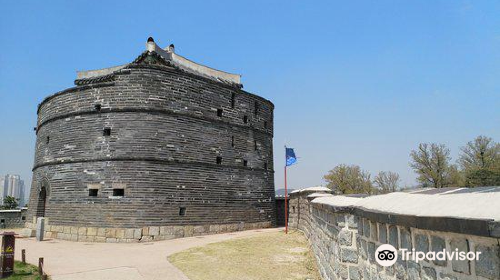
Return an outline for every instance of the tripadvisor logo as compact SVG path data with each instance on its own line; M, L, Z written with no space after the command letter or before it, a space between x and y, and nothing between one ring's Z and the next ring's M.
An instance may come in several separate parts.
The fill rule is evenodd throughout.
M425 260L425 261L444 260L479 260L480 252L466 252L455 250L450 252L444 249L436 252L432 251L428 252L415 251L415 249L410 250L406 249L401 249L399 253L400 253L402 260L411 260L417 262ZM384 244L379 246L375 252L375 261L382 266L391 266L397 261L398 257L398 251L392 245L388 244Z
M384 244L379 246L375 252L375 259L379 265L387 267L388 266L392 266L397 260L398 256L398 252L397 251L392 245L388 244Z

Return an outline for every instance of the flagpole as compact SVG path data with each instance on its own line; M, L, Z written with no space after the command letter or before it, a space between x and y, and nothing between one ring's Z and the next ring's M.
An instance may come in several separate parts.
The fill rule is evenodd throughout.
M287 165L285 160L284 174L285 176L284 185L285 183L285 234L287 234L288 230L288 202L287 185ZM286 152L285 154L285 159L286 157ZM286 146L285 147L286 149Z
M288 203L287 186L287 168L286 165L284 169L285 175L285 232L287 235L288 229Z

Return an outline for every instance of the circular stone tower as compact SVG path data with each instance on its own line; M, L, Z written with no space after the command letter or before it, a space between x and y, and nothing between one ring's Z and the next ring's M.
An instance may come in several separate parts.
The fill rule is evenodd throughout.
M144 52L131 63L111 68L79 72L74 87L56 93L44 99L38 108L37 138L27 228L36 229L36 217L45 217L45 233L47 237L78 241L113 242L146 241L273 226L275 219L272 136L273 137L273 104L262 97L243 91L239 76L210 68L193 62L175 53L173 44L163 50L150 37Z

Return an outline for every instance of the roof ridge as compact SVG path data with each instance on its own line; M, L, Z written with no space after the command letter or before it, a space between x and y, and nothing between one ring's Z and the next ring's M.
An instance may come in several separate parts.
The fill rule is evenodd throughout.
M227 72L215 69L192 61L182 56L175 53L175 49L172 43L168 48L163 49L158 46L150 36L146 44L146 50L142 53L130 63L118 66L94 70L84 71L78 71L75 83L77 85L84 85L92 83L107 81L113 79L112 75L129 66L132 64L140 64L166 66L174 67L179 70L212 80L241 89L243 86L240 79L241 75Z

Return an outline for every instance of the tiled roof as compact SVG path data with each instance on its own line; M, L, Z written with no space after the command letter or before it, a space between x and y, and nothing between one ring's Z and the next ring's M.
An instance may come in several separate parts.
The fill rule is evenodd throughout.
M74 81L75 85L85 85L95 83L106 82L113 81L115 77L115 73L111 73L106 75L89 78L77 79Z
M115 73L132 64L139 64L154 65L174 67L179 70L188 73L241 89L243 86L240 81L240 75L229 73L211 68L191 61L175 53L172 45L165 49L160 48L150 37L146 45L147 50L142 53L131 63L119 66L102 69L85 71L78 71L78 77L75 81L75 85L85 85L93 83L98 83L112 80Z

